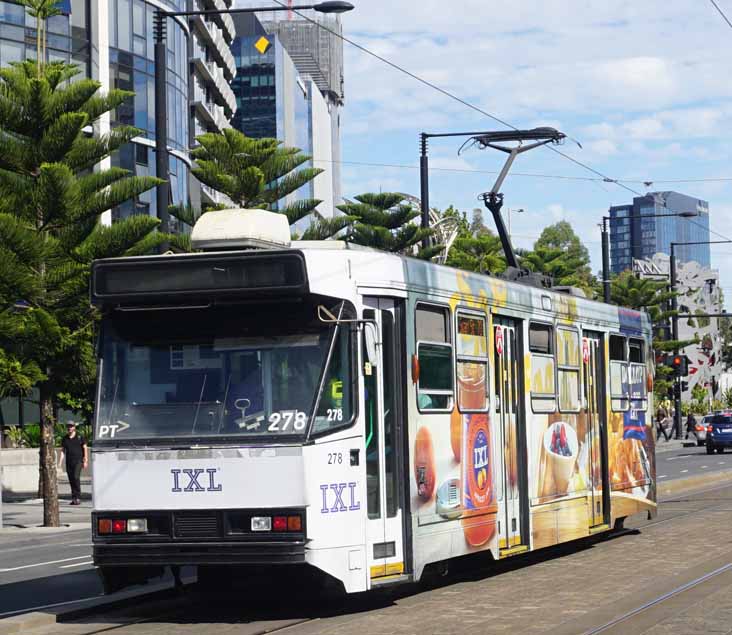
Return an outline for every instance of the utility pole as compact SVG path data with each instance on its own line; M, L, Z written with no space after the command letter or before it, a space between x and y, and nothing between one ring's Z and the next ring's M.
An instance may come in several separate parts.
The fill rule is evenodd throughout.
M678 307L676 289L677 284L676 271L675 242L670 242L670 283L672 294L671 300L672 320L672 339L675 343L674 350L674 355L679 355L678 340ZM681 378L676 374L674 378L674 427L676 439L681 439Z

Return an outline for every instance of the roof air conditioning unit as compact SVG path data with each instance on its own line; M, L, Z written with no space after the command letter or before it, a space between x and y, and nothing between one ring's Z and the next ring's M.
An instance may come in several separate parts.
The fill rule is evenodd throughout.
M257 209L229 209L204 213L197 221L192 231L191 238L193 248L197 250L211 251L250 249L290 248L291 238L289 225L286 215Z

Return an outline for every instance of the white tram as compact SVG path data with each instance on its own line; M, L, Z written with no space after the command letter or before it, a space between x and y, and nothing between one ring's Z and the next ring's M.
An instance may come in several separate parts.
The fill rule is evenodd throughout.
M101 260L93 264L91 299L103 312L94 444L92 449L94 559L109 590L152 577L166 566L198 565L201 576L227 566L231 576L262 565L291 565L325 572L351 592L420 578L426 565L478 551L489 551L495 560L607 530L627 516L642 511L655 514L655 460L651 420L652 356L648 316L564 293L518 284L338 242L290 242L287 224L270 229L282 216L239 210L205 214L193 232L201 253Z

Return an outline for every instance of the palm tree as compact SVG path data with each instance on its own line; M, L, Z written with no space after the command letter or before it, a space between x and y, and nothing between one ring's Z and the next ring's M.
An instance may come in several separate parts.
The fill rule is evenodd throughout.
M355 202L348 202L339 206L338 209L347 215L356 219L351 228L348 240L353 243L372 247L390 252L416 256L421 259L429 260L444 250L442 245L431 246L426 249L420 249L419 244L423 239L433 237L433 229L424 229L412 221L420 216L420 211L414 202L407 202L408 196L398 193L366 193L355 197Z
M36 63L39 70L43 67L46 57L46 26L48 18L61 14L61 10L58 8L59 0L21 0L21 2L27 9L28 14L36 19L37 25L36 43L37 53Z
M136 129L122 125L103 137L88 137L83 130L129 97L130 93L114 90L106 95L99 95L100 83L89 79L70 81L80 72L74 66L56 61L43 66L27 61L0 69L0 212L0 273L13 272L0 286L0 346L6 369L16 370L14 382L19 388L35 383L39 391L41 434L41 481L44 498L44 525L59 525L55 457L53 449L54 412L59 393L79 390L93 381L94 369L93 338L97 318L87 299L91 261L96 258L143 253L172 238L153 232L159 221L147 216L132 217L107 228L99 225L99 215L144 192L161 181L148 177L135 177L118 168L95 170L98 163L139 133Z

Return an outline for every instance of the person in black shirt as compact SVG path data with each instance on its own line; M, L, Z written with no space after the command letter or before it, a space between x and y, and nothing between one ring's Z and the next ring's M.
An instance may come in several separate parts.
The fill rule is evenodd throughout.
M63 438L61 443L66 463L66 469L72 492L72 500L71 505L79 505L81 496L81 472L82 468L86 468L88 464L88 447L85 439L77 434L76 425L72 420L67 425L67 435Z

